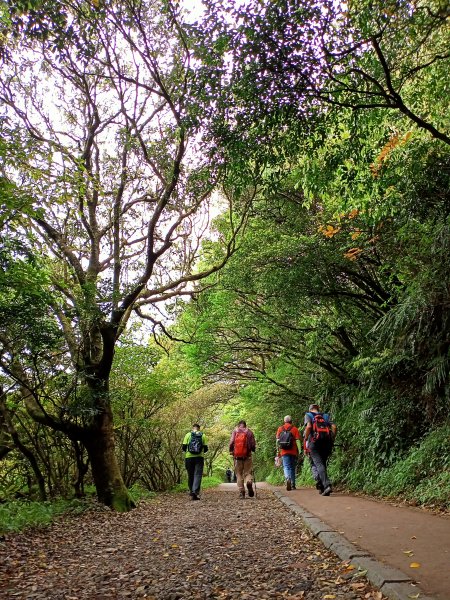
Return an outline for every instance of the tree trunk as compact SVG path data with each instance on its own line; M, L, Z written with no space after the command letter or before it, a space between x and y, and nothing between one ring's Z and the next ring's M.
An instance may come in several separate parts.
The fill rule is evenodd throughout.
M115 444L111 408L105 407L103 412L95 418L95 422L88 435L82 440L89 456L94 483L96 487L97 495L99 501L119 512L125 512L135 507L123 480L115 452Z
M73 441L73 445L75 453L76 458L77 470L76 477L73 483L74 489L75 497L80 498L84 497L84 477L88 471L89 465L89 459L85 463L83 459L84 450L84 446L77 441Z

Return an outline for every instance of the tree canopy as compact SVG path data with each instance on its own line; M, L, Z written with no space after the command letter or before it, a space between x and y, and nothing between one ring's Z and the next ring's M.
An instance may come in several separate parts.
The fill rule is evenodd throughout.
M209 0L197 22L188 21L178 3L139 0L52 3L10 3L2 15L0 186L3 238L0 254L0 362L2 390L1 452L11 461L14 435L23 442L36 431L36 454L45 455L46 436L60 435L72 458L65 472L76 471L78 493L90 471L100 500L123 511L132 505L125 487L138 483L152 489L164 489L179 482L183 472L178 440L193 418L212 430L209 470L226 465L226 430L242 415L253 421L262 448L258 469L273 478L273 432L285 410L301 423L306 406L315 401L333 411L340 428L341 446L335 452L334 475L342 484L371 492L402 491L400 480L425 502L434 497L432 489L449 490L448 477L425 468L419 477L411 465L432 447L449 462L448 450L441 450L447 435L450 373L449 250L450 189L448 95L449 11L441 1L351 2L344 5L326 0L229 3ZM36 478L47 469L37 461L31 469ZM58 460L47 448L47 465Z

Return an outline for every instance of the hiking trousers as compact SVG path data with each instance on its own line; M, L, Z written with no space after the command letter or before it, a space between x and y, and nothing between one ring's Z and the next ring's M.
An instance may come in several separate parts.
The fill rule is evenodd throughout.
M327 470L327 463L332 451L332 445L330 444L319 446L313 442L309 444L309 457L312 473L315 481L321 483L324 489L332 485L328 477Z
M204 457L200 456L194 457L185 458L185 466L188 476L188 487L190 493L198 495L200 491L201 482L203 473Z
M253 483L252 471L253 467L252 457L251 455L244 459L235 459L235 471L237 478L237 484L239 491L245 491L244 483L245 485L249 482Z

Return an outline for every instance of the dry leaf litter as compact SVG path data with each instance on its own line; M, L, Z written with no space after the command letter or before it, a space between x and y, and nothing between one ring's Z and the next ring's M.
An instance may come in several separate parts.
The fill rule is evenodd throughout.
M317 600L384 600L384 596L371 585L351 564L343 562L323 547L320 541L312 536L299 518L291 513L270 491L260 490L256 499L240 500L234 492L206 490L200 502L192 502L185 494L161 495L155 500L141 503L137 509L125 514L117 514L103 507L80 516L61 520L47 528L8 536L0 544L0 598L11 600L100 600L130 598L156 600L262 599Z

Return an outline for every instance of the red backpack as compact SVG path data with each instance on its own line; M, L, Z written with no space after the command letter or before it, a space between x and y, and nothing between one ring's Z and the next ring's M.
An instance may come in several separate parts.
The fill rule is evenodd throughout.
M248 440L247 431L237 430L235 434L234 443L234 447L233 454L234 458L247 458L249 454L248 447Z
M332 441L332 434L331 425L328 414L318 413L313 413L309 412L305 413L312 419L312 437L313 441L328 442Z

